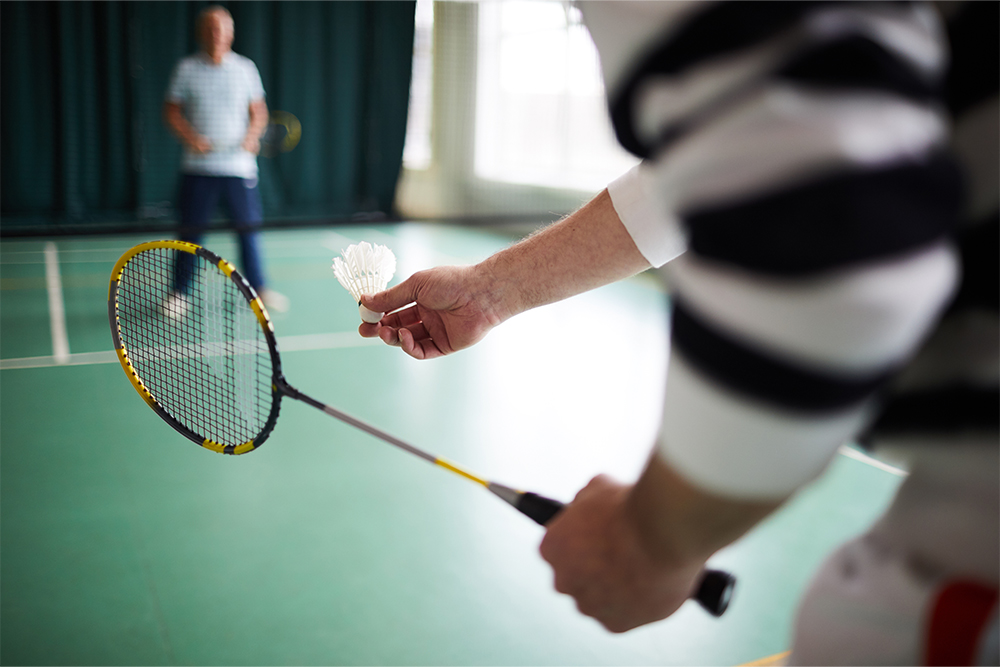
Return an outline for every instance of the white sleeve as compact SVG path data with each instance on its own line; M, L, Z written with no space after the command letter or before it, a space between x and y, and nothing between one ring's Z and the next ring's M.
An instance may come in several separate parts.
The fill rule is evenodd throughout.
M183 59L175 67L172 73L165 97L165 102L176 104L183 104L187 96L188 80L186 63Z
M247 75L251 101L255 102L264 98L265 93L259 71L253 62L247 59Z
M607 186L608 191L616 212L641 253L653 267L660 267L684 252L686 245L685 237L679 221L670 211L667 204L657 195L660 191L645 163L640 163Z

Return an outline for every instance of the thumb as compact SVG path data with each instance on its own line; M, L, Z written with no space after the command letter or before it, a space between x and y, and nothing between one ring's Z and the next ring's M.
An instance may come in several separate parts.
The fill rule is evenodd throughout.
M415 275L397 285L374 295L362 295L361 302L365 307L377 312L392 312L415 301L418 287Z

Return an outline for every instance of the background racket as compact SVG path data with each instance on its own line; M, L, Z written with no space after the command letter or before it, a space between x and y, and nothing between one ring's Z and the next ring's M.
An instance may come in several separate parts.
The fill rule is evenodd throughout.
M261 139L261 156L271 158L279 154L293 150L297 145L301 137L301 125L299 121L293 114L283 111L272 111L269 117L269 123Z
M260 156L267 158L272 158L282 153L289 152L295 148L301 139L301 123L293 114L283 111L272 111L269 115L269 122L259 140L260 146ZM242 142L213 146L212 152L221 153L232 153L244 150Z
M451 462L421 450L365 422L310 397L288 384L283 375L273 324L255 291L230 263L196 244L170 240L144 243L126 252L114 266L109 285L108 310L114 346L120 362L136 391L156 413L182 435L208 449L225 454L242 454L258 448L267 439L277 422L282 396L297 399L403 450L479 484L543 526L564 507L559 501L491 482ZM709 612L719 617L727 608L736 580L728 573L707 569L693 597ZM186 293L177 292L178 284L188 285ZM185 254L193 257L193 261L177 262Z

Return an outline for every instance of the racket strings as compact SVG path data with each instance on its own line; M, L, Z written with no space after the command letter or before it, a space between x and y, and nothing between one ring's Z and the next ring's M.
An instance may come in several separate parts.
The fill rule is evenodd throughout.
M263 430L272 409L271 360L265 336L251 307L233 281L206 259L172 249L158 248L138 254L126 264L120 281L116 308L122 343L139 377L161 407L174 419L201 439L208 439L224 445L237 445L254 439ZM176 283L177 261L194 261L190 271L190 288L182 295L183 307L168 308Z

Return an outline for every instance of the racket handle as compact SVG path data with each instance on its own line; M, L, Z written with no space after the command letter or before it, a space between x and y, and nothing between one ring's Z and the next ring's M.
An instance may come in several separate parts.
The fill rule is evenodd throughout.
M737 580L732 574L719 570L705 569L692 598L709 613L719 618L727 609ZM545 526L563 509L565 503L531 492L514 492L518 494L512 498L514 507L540 525ZM497 495L504 496L494 490Z
M540 525L545 526L563 509L564 505L562 502L536 494L532 492L525 492L520 494L515 505L516 509L530 518Z

